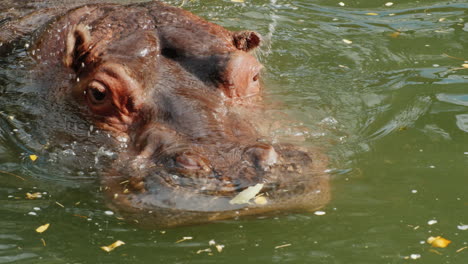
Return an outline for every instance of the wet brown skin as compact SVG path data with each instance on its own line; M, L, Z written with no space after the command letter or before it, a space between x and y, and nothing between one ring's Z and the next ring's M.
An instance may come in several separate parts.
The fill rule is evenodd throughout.
M136 220L146 226L172 226L198 223L246 215L274 213L285 211L313 210L321 207L329 201L328 176L324 173L327 159L318 152L279 142L274 142L260 132L268 121L262 110L260 74L263 67L250 52L261 44L260 34L251 31L231 32L222 27L204 20L184 10L156 2L123 6L112 4L92 4L59 13L36 33L30 53L38 63L38 78L49 85L44 85L49 100L73 105L84 119L114 136L111 144L118 145L124 141L128 146L100 177L110 206L126 218ZM267 204L232 204L228 202L241 191L258 183L265 184L261 192L266 198Z

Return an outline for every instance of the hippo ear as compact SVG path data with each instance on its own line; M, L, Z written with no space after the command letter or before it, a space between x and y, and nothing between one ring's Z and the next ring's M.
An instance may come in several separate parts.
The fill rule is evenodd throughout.
M81 25L74 26L68 33L66 41L65 53L64 55L63 62L66 67L70 67L76 71L80 68L83 61L84 63L84 58L89 48L89 43L91 38L89 30L86 26L79 24Z
M261 36L257 32L251 31L240 31L234 33L233 36L234 45L235 45L237 49L245 51L249 51L255 48L260 45L261 40Z

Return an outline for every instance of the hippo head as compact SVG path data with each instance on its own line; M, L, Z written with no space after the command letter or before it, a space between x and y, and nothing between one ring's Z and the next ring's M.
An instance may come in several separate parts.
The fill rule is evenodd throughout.
M205 222L210 220L277 211L315 209L324 205L329 200L327 176L323 172L326 163L321 155L296 146L271 141L262 127L269 119L262 114L260 74L263 67L250 52L260 45L261 35L251 31L232 32L220 26L208 22L186 11L155 2L127 6L113 5L91 5L80 7L68 12L51 24L42 33L39 43L43 61L56 62L70 76L69 81L57 94L69 103L76 105L84 119L112 135L116 144L123 141L127 144L126 150L120 150L117 158L101 176L104 192L108 195L109 205L125 217L152 225L167 226ZM234 203L234 198L253 185L263 197L257 204L251 196ZM60 31L60 42L48 32Z

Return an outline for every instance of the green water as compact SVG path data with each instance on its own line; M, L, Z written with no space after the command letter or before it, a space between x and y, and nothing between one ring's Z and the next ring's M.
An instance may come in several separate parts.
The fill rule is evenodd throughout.
M0 170L18 173L25 181L7 173L0 173L0 263L354 263L438 263L468 263L468 223L468 69L461 66L468 61L468 4L464 1L394 1L393 6L384 6L388 1L363 0L359 1L343 1L346 6L340 6L338 1L275 0L267 1L248 1L244 4L211 0L187 2L184 7L210 20L232 29L249 29L259 31L264 37L264 44L257 55L266 68L265 76L266 98L284 103L283 111L297 119L297 125L309 128L311 132L306 139L326 149L332 161L332 202L322 210L327 214L320 216L308 213L225 221L205 225L156 230L146 230L108 215L97 186L81 180L60 182L43 175L44 171L36 170L13 134L16 121L8 118L22 114L0 108ZM441 236L453 242L446 248L433 248L424 241L431 236ZM102 251L100 247L122 239L126 244L109 253ZM25 192L46 192L41 199L25 200ZM35 228L49 222L51 227L42 234L35 233ZM0 92L15 86L0 79ZM220 253L209 243L210 239L225 247ZM177 243L183 236L193 239ZM209 247L212 252L196 253ZM7 63L3 62L0 69L8 69ZM27 135L21 135L21 141L27 142Z

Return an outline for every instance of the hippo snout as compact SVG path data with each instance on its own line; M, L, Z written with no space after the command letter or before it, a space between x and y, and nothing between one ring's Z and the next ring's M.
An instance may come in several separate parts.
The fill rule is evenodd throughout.
M257 168L266 171L270 168L270 166L277 164L279 156L272 145L264 144L257 144L255 145L247 148L246 153L251 156L252 159Z
M207 172L211 171L211 167L209 161L205 158L200 155L190 152L184 152L181 154L176 156L175 160L176 164L177 167L190 171L198 171Z
M252 164L258 169L263 171L267 171L270 167L270 166L275 165L278 161L279 156L272 145L264 144L257 144L245 148L241 163L246 164ZM175 166L179 168L184 169L188 171L196 171L208 173L209 172L215 170L210 161L205 157L199 154L193 152L187 151L180 154L176 155L175 160ZM231 160L227 161L220 161L223 163L231 163ZM221 159L223 155L220 153L218 159ZM226 159L228 159L231 157L227 156Z

